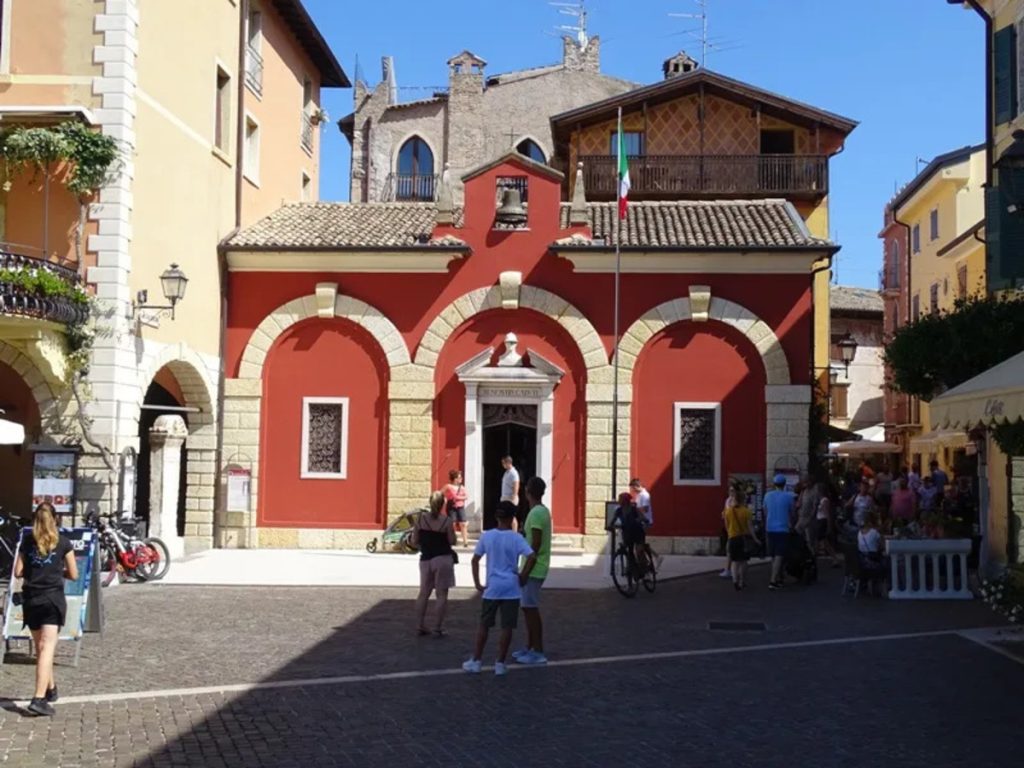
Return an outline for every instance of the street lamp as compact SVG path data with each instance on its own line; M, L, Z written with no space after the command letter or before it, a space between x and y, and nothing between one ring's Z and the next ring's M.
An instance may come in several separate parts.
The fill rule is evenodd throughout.
M855 356L858 347L857 343L848 330L841 339L837 342L840 352L842 361L844 365L846 376L849 372L849 367Z
M175 304L185 296L188 278L175 262L159 276L161 286L165 299L170 303L166 305L148 305L148 290L143 289L138 292L136 300L132 305L132 318L139 316L142 310L154 310L156 314L149 314L142 318L148 325L157 322L161 316L168 316L173 320L175 316Z

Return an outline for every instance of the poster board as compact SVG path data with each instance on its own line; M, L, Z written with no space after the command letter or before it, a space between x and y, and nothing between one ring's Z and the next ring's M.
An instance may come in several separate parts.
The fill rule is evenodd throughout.
M248 512L250 508L251 486L251 473L246 469L239 467L228 467L227 472L227 511L243 511Z
M92 569L96 546L96 532L91 528L62 529L61 533L68 538L72 546L78 567L78 577L75 581L65 580L64 590L67 607L65 622L58 636L58 640L79 642L85 629L89 596L92 583ZM21 600L21 579L12 579L5 605L3 631L4 645L11 640L32 639L29 630L24 624L24 615ZM31 528L23 528L14 554L17 560L24 540L31 535ZM77 665L78 651L76 647L75 661Z
M52 504L60 522L64 519L73 519L77 452L71 451L58 451L36 450L33 455L33 471L32 504L33 508L44 502Z

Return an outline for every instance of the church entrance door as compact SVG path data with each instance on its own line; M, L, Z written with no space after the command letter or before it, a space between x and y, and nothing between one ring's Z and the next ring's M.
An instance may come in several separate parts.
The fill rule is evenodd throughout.
M518 516L521 524L526 513L525 483L536 474L537 460L537 444L538 406L528 404L483 404L483 464L482 468L483 486L483 528L488 529L496 526L495 511L501 495L501 482L504 472L500 462L503 456L510 455L520 476L520 500Z

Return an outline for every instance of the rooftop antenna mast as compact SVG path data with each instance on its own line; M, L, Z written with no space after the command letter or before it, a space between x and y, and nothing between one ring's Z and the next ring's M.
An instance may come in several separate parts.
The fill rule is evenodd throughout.
M669 13L669 17L692 19L700 21L700 31L689 33L696 38L701 44L701 53L700 64L703 69L706 65L706 61L708 49L715 47L709 42L708 29L708 15L707 10L708 0L694 0L700 9L698 13Z
M581 48L585 48L589 41L587 30L587 11L585 5L585 0L578 0L578 2L550 2L549 5L558 8L561 15L570 16L576 20L574 24L560 25L556 27L559 31L570 33L574 35Z

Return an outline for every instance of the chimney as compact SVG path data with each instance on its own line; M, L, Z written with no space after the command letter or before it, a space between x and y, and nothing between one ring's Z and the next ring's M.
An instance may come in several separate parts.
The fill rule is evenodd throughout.
M687 54L685 51L681 51L673 56L665 60L663 64L663 73L666 80L695 71L699 66L698 62Z
M570 71L582 71L596 74L600 72L600 38L596 36L588 39L586 43L582 43L570 36L563 36L563 67Z
M393 57L385 55L382 59L382 79L386 86L387 92L387 102L388 106L394 105L398 103L398 91Z

